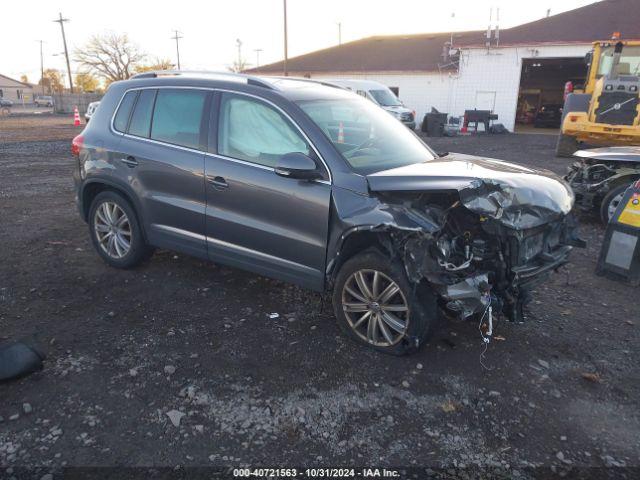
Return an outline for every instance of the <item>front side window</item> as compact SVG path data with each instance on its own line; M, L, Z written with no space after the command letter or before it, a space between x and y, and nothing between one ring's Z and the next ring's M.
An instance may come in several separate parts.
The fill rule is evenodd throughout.
M152 139L191 148L201 148L200 136L201 124L207 95L207 91L182 89L160 89L157 95L153 117L151 135Z
M134 108L129 127L128 133L140 137L149 138L151 119L156 91L152 89L144 89L146 90L141 90Z
M387 112L371 102L356 97L351 99L307 100L297 102L302 109L324 132L344 158L356 172L364 175L375 172L432 160L437 158L433 151L400 122Z
M114 120L114 129L125 134L127 126L133 105L135 101L138 91L128 91L125 95L120 104ZM49 97L42 97L42 101L47 101Z
M270 106L258 100L240 95L224 94L221 101L218 134L218 154L270 167L275 167L280 157L287 153L300 152L310 155L310 150L308 144L290 122L279 112Z

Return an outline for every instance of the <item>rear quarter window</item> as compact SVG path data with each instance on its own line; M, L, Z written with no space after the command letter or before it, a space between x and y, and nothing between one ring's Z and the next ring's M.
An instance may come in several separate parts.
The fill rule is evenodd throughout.
M145 90L141 90L134 108L129 127L128 133L132 135L147 138L149 138L151 124L151 120L156 92L156 90L150 89Z
M133 106L138 92L136 91L131 91L126 93L119 105L114 121L114 129L122 133L126 133L127 126L131 112ZM42 98L46 100L46 96Z

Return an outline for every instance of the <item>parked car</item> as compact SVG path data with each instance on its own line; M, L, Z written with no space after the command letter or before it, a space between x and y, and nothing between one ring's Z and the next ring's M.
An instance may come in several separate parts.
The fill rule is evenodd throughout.
M391 114L413 131L416 127L415 112L405 107L395 94L385 85L374 81L362 80L350 80L338 79L326 81L355 92L361 96L370 100Z
M13 102L11 100L0 97L0 107L5 107L9 108L13 106Z
M87 109L84 116L86 121L89 122L89 121L100 103L101 102L97 101L95 102L91 102L87 107Z
M514 321L523 320L523 304L529 299L531 289L567 261L573 245L577 245L572 217L573 195L568 185L556 175L492 159L452 153L440 157L417 136L371 102L340 89L302 80L251 77L231 74L148 73L112 84L88 125L71 143L77 163L74 173L80 215L89 224L89 235L98 254L110 266L129 269L149 258L155 247L173 250L290 282L321 292L331 292L335 314L342 329L358 342L394 355L413 351L424 342L442 312L464 319L490 321L492 312L501 312Z
M550 128L559 128L562 120L562 113L563 105L559 104L544 104L537 112L533 123L535 128L549 127Z
M594 211L598 212L603 223L607 223L615 212L626 190L632 183L640 178L640 147L604 147L574 152L574 156L580 159L571 166L565 178L569 183L575 193L577 207L585 212Z
M39 107L53 107L53 97L51 96L37 96L34 101L35 105Z

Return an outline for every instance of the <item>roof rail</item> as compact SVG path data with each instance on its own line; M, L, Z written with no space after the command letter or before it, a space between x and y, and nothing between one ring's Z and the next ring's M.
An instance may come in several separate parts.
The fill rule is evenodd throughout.
M273 78L281 80L290 80L306 82L319 84L325 86L346 90L348 89L340 85L333 83L321 80L317 80L309 78L300 77L284 76L274 76L268 78Z
M131 77L131 79L154 78L165 76L216 76L233 78L238 79L244 79L248 85L251 85L265 88L275 90L275 87L270 83L258 77L238 73L230 72L204 71L163 70L156 70L137 74Z

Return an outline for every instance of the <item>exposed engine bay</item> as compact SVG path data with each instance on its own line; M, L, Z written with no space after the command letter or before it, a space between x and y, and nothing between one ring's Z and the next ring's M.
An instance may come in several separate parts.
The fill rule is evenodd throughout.
M439 205L428 195L421 195L417 199L404 201L408 212L425 215L438 229L432 233L418 232L390 232L393 245L392 251L402 251L404 264L409 278L416 283L426 279L441 297L447 311L463 320L486 309L491 303L494 311L504 313L509 320L520 321L524 319L523 307L530 299L530 290L546 279L549 273L568 262L569 253L576 242L571 236L573 232L569 221L558 221L529 229L521 230L507 227L494 219L471 211L457 200L448 205Z

